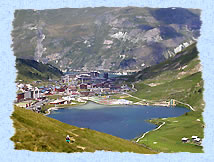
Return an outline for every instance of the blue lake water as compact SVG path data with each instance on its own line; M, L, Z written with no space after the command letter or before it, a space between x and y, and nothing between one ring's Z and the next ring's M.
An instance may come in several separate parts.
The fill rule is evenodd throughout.
M61 109L56 110L51 112L51 114L47 116L53 118L65 123L76 126L81 127L88 128L109 134L120 137L126 139L132 139L139 136L148 131L156 128L157 126L153 124L144 121L153 118L160 118L175 117L180 116L186 112L189 112L190 110L180 107L169 107L151 106L131 105L127 105L111 106L101 105L90 102L80 106L74 106L69 108Z

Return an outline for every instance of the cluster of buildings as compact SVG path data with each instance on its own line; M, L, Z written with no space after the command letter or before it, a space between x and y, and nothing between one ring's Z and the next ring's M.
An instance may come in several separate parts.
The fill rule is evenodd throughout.
M117 79L115 78L109 78L109 74L107 73L103 73L102 75L98 72L89 72L89 73L69 74L66 75L62 77L62 82L67 85L68 85L68 93L78 93L78 95L83 96L93 96L104 95L108 95L112 94L125 92L130 90L128 86L127 85L123 85L117 84L115 83Z
M81 73L77 73L67 74L63 76L62 77L60 81L49 81L49 85L43 86L39 86L35 87L36 84L33 85L29 84L17 83L17 88L18 88L16 100L17 103L20 102L28 100L42 100L46 98L48 96L54 95L58 95L63 96L60 99L53 101L50 102L50 104L64 104L71 103L72 100L75 100L79 102L82 102L81 98L84 97L88 97L108 95L121 93L129 91L131 89L126 85L122 85L118 83L116 85L117 78L114 77L110 78L108 73L99 74L101 73L94 71L96 72Z
M192 136L191 139L184 137L180 140L184 143L186 143L191 142L191 141L197 144L201 144L201 139L197 136Z
M36 87L34 87L30 84L24 84L20 83L22 84L17 84L18 91L17 92L16 102L19 102L24 100L35 99L35 100L40 98L41 96L40 89Z

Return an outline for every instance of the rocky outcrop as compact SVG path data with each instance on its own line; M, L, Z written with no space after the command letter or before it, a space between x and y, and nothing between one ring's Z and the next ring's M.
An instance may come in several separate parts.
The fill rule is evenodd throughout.
M200 11L198 10L176 8L158 9L130 7L120 8L111 8L101 7L99 8L61 9L53 10L17 10L15 13L15 18L13 23L14 29L12 32L14 54L19 58L31 58L44 63L49 63L63 70L80 70L85 69L90 70L94 70L98 68L102 70L112 70L116 71L121 69L134 70L141 69L158 63L177 54L184 48L195 42L199 34L200 24ZM183 20L179 19L181 14Z

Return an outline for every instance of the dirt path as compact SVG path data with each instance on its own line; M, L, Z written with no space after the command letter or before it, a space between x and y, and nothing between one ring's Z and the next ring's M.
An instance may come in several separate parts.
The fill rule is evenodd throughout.
M138 142L145 137L146 134L150 132L150 131L148 131L144 133L141 137L136 140L136 142ZM165 125L165 122L163 122L160 126L153 130L152 131L155 131L159 129L164 125Z
M186 103L180 102L182 101L175 100L176 102L186 105L193 111L195 111L192 106Z

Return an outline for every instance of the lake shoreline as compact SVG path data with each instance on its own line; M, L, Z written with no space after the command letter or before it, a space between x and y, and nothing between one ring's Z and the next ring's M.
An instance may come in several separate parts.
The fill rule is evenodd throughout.
M46 116L51 114L51 110L52 111L60 109L63 109L74 106L79 106L87 104L87 102L83 102L85 103L82 103L70 105L67 104L66 106L66 104L61 107L57 107L56 105L56 107L52 107L47 109L48 112L44 114Z
M92 102L100 105L111 106L119 106L123 105L121 106L128 105L135 105L148 106L152 106L163 107L172 108L170 107L165 105L159 104L161 105L156 104L152 105L143 104L138 102L130 104L105 104L98 102L97 102L93 100L88 100L84 102L79 104L69 105L67 104L66 106L66 104L61 107L52 107L47 109L48 112L44 114L45 116L50 114L52 110L55 110L62 109L74 106L78 106L88 104L86 103ZM190 111L195 111L189 104L183 103L184 105L188 105L188 107L184 106L183 108L186 108L192 110ZM178 102L177 99L176 101Z
M154 124L159 127L156 128L152 130L150 130L146 132L141 136L139 138L138 137L136 141L138 144L139 141L145 137L145 135L149 133L149 132L156 131L162 127L164 125L165 125L166 122L163 122L162 124L158 126L158 125ZM136 139L135 137L134 139Z
M115 105L99 104L95 102L91 101L89 101L78 105L59 107L55 107L49 108L47 115L51 114L51 110L56 110L61 108L64 109L69 106L72 109L72 107L85 105L89 102L89 106L85 106L82 108L80 110L87 109L88 110L92 110L91 113L85 112L84 114L88 116L86 119L90 119L85 123L88 123L84 126L85 125L75 125L74 121L80 121L84 118L80 115L77 116L73 114L79 111L78 109L69 110L61 111L59 111L65 113L60 115L57 115L53 114L53 118L60 121L68 121L65 123L72 125L74 125L78 127L90 127L92 129L109 134L111 134L127 140L135 141L135 143L138 138L142 138L142 136L145 136L146 131L147 133L151 131L158 130L160 125L149 122L148 120L160 118L167 118L180 116L184 114L185 112L189 112L190 110L186 108L182 107L184 110L180 109L179 111L180 107L178 107L168 110L168 106L163 108L156 105L154 106L150 105L148 106L140 105L133 104L127 105ZM121 125L122 124L117 123L121 130L125 129L125 125L129 125L126 129L132 127L129 122L129 118L131 121L135 120L135 124L133 126L137 128L139 124L143 124L146 125L140 128L142 129L133 129L135 130L134 132L126 134L122 135L123 134L119 135L114 134L114 132L116 125L106 132L103 130L96 129L96 125L100 122L103 123L102 122L103 116L106 122L107 120L111 121L110 124L112 119L113 118L107 118L109 113L109 112L105 114L106 110L104 110L107 106L117 106L111 110L110 110L110 114L112 114L113 115L115 119L121 119L122 116L122 122L126 122ZM89 122L90 124L91 119L98 121L98 123L90 125ZM70 115L74 115L72 120L70 118L68 114L70 113L68 112L72 112ZM101 114L96 115L97 113L98 112L102 112L104 116ZM141 109L140 110L141 106L145 107L145 108L146 109ZM135 131L137 133L134 137L133 135ZM99 106L98 105L103 105L104 107L103 108ZM124 112L122 108L127 108ZM124 119L124 115L125 115L127 119ZM148 107L152 106L151 109L146 107ZM119 111L115 109L120 108ZM92 104L97 104L98 107L97 106ZM141 122L138 122L140 118ZM134 106L133 108L131 107Z
M46 116L51 114L51 110L52 111L60 109L63 109L75 106L80 106L85 105L90 102L92 102L96 104L108 106L119 106L123 105L123 106L126 104L102 104L102 103L90 100L88 100L83 103L76 105L78 104L70 105L65 105L62 107L52 107L47 110L49 112L45 114L44 115ZM133 140L138 143L140 141L138 140L144 138L144 136L148 133L152 131L155 131L161 128L165 123L163 125L163 123L160 125L158 125L153 123L151 123L155 125L158 126L154 129L148 131L139 136L137 136L134 138L129 140ZM129 105L133 105L148 106L155 106L160 107L158 106L164 107L171 108L167 106L157 105L145 105L138 103L134 103L132 104L127 104ZM149 123L150 123L152 122L146 121ZM184 108L186 108L185 106ZM190 110L192 110L191 108ZM162 119L161 117L160 119Z

